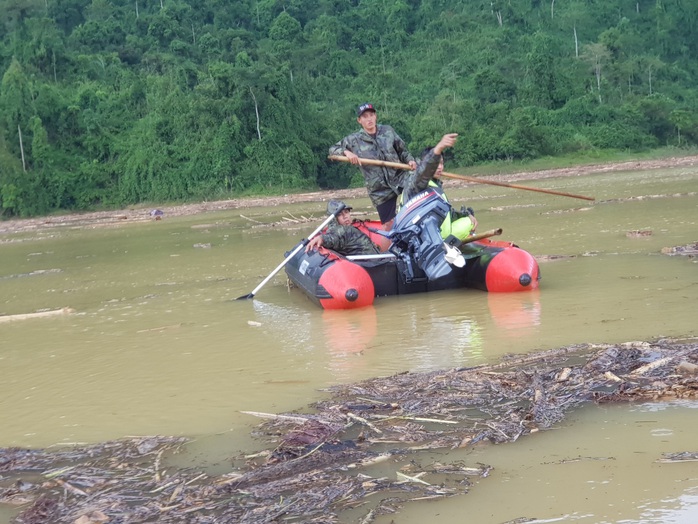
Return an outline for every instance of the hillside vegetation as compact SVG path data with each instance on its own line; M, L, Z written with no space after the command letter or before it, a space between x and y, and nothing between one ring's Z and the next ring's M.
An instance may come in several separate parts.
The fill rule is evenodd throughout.
M462 135L447 161L461 168L495 160L522 160L606 150L646 151L661 147L696 147L698 135L698 2L683 0L349 0L0 0L0 211L4 217L40 215L55 211L120 207L145 202L168 202L231 197L258 192L279 193L312 188L343 188L351 184L356 169L326 161L327 147L358 127L353 110L361 102L372 101L379 109L379 121L394 126L415 154L447 131Z

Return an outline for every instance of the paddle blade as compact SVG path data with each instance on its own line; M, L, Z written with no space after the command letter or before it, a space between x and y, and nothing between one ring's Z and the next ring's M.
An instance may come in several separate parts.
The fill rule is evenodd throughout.
M253 293L249 293L249 294L238 297L236 300L250 299L254 297L255 296Z

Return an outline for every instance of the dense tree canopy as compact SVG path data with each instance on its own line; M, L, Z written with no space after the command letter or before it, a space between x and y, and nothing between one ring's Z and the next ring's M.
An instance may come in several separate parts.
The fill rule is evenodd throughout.
M447 131L462 134L450 157L459 166L500 159L525 159L596 149L644 150L662 146L696 146L698 135L698 3L685 0L469 0L131 0L0 0L0 214L20 216L149 202L228 197L251 192L287 191L315 187L346 187L355 171L326 161L327 147L358 127L352 110L360 103L371 100L379 109L379 120L395 127L415 155Z

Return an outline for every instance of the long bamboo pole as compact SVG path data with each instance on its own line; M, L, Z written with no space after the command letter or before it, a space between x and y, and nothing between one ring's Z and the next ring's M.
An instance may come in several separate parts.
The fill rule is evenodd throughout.
M547 189L511 184L473 177L446 172L442 172L441 176L443 177L461 180L474 183L478 183L538 192L587 200L594 202L595 198L581 195ZM407 164L385 161L361 158L360 163L366 165L372 165L407 170L411 170L411 167ZM346 156L330 155L328 159L341 162L350 162Z

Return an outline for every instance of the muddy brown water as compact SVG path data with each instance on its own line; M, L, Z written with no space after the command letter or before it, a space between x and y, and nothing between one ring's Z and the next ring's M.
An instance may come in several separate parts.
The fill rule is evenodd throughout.
M508 353L523 353L586 342L612 343L661 337L696 337L698 270L696 259L662 255L661 248L698 242L698 167L602 174L524 182L531 185L597 197L593 202L489 186L465 186L449 190L450 200L474 206L482 230L502 227L504 239L513 241L539 258L543 277L539 292L500 296L467 289L377 300L374 306L360 311L323 312L296 290L288 290L283 271L260 290L254 300L233 300L251 291L283 259L283 252L318 225L325 206L321 201L287 205L213 213L104 228L56 228L0 236L0 315L14 315L70 307L74 312L56 317L0 322L0 446L41 447L104 441L131 435L159 434L180 435L194 439L180 460L186 465L225 473L231 456L263 446L250 435L257 421L240 411L282 412L300 409L323 397L322 387L410 370L419 371L495 362ZM696 463L658 464L663 452L698 451L695 403L650 403L630 406L590 406L573 414L555 429L510 444L426 455L419 459L492 464L492 476L475 482L468 495L435 502L410 503L399 514L380 518L376 522L495 522L524 518L545 522L694 522L698 520L698 467ZM282 227L256 227L300 215L318 217L317 221ZM367 198L352 201L356 212L370 211ZM14 509L0 506L0 521L10 519ZM396 475L387 466L375 474ZM360 520L360 513L346 516L347 522Z

